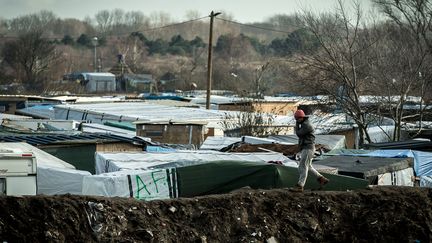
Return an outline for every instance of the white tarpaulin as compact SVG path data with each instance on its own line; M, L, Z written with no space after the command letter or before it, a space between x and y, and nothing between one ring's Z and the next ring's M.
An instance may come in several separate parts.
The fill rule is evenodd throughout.
M132 198L147 200L176 198L178 194L175 168L165 169L141 171L136 170L132 171L121 171L88 176L84 177L82 193L84 195L89 195L115 197L134 197Z
M62 168L52 168L48 167L38 166L37 171L37 193L40 194L50 195L63 194L68 194L81 195L82 191L82 185L84 176L88 176L92 174L90 172L72 169Z
M219 121L224 118L224 112L195 108L190 108L167 106L154 104L150 102L118 102L116 103L77 104L71 105L58 105L54 107L55 111L55 117L59 119L74 120L89 120L95 123L102 123L105 121L118 121L155 120L184 120L207 121Z
M199 149L202 150L219 150L232 144L241 141L241 138L239 137L230 137L214 136L210 136L206 138L206 139L200 147Z
M432 177L430 176L421 176L420 179L420 187L428 187L432 188Z
M413 168L408 168L401 170L378 175L378 185L386 185L405 186L414 186L414 184L411 178L414 176L414 172Z
M155 169L179 167L200 164L216 161L239 161L260 162L265 163L273 161L274 162L279 162L286 165L296 167L297 163L289 159L280 153L274 152L248 153L227 153L215 151L178 151L174 152L152 153L141 152L129 153L101 153L97 152L95 156L95 167L96 174L125 170L148 170Z

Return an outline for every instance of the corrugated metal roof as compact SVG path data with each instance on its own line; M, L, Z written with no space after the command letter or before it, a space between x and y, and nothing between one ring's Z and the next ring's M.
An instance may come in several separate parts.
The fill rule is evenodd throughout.
M37 118L48 119L54 118L55 117L54 113L54 109L52 105L38 105L40 106L36 106L24 108L16 111L17 114L21 114Z
M364 144L365 148L370 149L407 149L423 151L432 151L432 142L429 140L408 140L406 141L388 142L378 143Z
M116 135L112 134L84 134L72 135L55 134L51 135L0 135L0 142L26 142L32 145L42 145L57 144L72 143L80 141L84 142L85 141L91 142L94 141L108 141L113 142L118 141L132 143L145 144L143 143L147 143L141 139L135 138L130 138Z

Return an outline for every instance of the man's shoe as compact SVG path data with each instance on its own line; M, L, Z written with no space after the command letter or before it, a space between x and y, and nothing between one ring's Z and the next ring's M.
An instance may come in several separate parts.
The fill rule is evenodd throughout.
M317 179L317 180L321 186L326 185L329 181L330 180L322 176Z
M289 191L294 192L303 192L304 190L304 188L302 186L298 185L295 186L290 188L289 187Z

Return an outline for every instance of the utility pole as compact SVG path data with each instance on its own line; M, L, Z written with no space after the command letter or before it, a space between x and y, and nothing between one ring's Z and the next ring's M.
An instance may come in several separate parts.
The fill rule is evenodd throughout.
M97 56L97 52L96 51L97 49L98 39L97 37L93 37L92 42L94 46L94 72L98 72Z
M215 14L213 10L210 14L210 28L209 35L208 54L208 61L207 80L207 90L206 105L206 109L210 109L210 98L211 94L212 78L212 51L213 27L214 17L222 13L218 12L216 13Z

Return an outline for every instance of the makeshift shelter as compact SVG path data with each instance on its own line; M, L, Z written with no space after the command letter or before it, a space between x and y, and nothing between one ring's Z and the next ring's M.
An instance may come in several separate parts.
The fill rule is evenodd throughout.
M414 171L417 176L432 176L432 153L419 151L407 150L400 149L400 150L396 149L392 150L393 149L385 150L363 150L343 149L338 150L334 150L329 152L324 155L327 156L339 155L350 156L376 157L389 158L413 158L414 162Z
M376 157L354 156L332 156L325 159L315 162L316 165L324 165L337 168L339 174L349 176L365 179L367 179L371 185L390 185L413 186L412 177L414 176L413 167L413 158L388 158Z
M188 121L167 120L165 121L138 121L134 122L136 125L136 132L138 136L148 137L155 141L163 143L178 144L192 144L198 148L203 143L204 139L205 130L205 126L208 122Z
M116 91L116 82L115 75L111 73L103 73L97 72L99 73L80 73L83 77L82 83L85 85L86 91L91 92L111 92Z
M215 161L209 163L183 167L144 171L136 170L131 171L129 170L102 174L95 176L88 176L84 178L83 187L83 195L93 195L115 197L130 197L147 200L158 199L164 199L180 197L191 197L212 194L227 193L231 191L245 187L250 187L256 189L263 189L284 188L292 186L297 182L298 176L297 169L285 166L241 161ZM329 175L327 175L332 182L325 186L322 190L350 190L364 188L368 185L367 180L337 175ZM305 187L307 189L318 189L318 185L314 177L310 176L307 181Z
M72 168L75 168L95 173L94 155L97 151L101 152L106 151L143 151L148 142L140 138L122 136L111 134L92 134L76 133L72 134L62 133L56 134L32 134L0 135L0 142L26 142L41 149L42 150L73 165Z
M147 170L167 168L180 167L206 163L217 161L237 161L263 163L272 162L277 162L295 167L298 165L293 161L284 156L280 153L272 152L250 153L226 153L214 151L176 151L174 152L161 152L151 153L143 152L121 153L101 153L97 152L95 156L96 170L96 174L100 174L109 172L113 172L123 170Z
M332 150L335 149L340 149L345 148L345 136L341 135L326 135L319 134L315 135L315 143L317 144L321 144L328 147L328 149ZM297 135L293 134L294 135L277 135L269 136L268 139L271 139L277 141L281 143L287 143L296 144L298 143L298 139Z
M199 149L202 150L216 150L218 151L225 147L226 147L234 143L242 141L240 137L230 137L214 136L210 136L208 137L207 137Z
M288 145L291 144L293 145L298 144L298 136L294 135L276 135L270 136L266 138L262 138L249 136L237 137L207 137L206 139L200 148L200 150L220 150L228 146L237 142L244 142L250 144L284 144ZM326 147L331 150L334 149L340 149L345 148L345 137L341 135L315 135L316 139L316 144L320 144Z
M375 143L365 144L364 146L365 148L373 150L380 149L380 150L387 149L412 150L423 151L431 152L432 150L432 143L429 139L425 140L424 139L422 140L412 140L400 141L381 143Z

